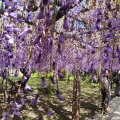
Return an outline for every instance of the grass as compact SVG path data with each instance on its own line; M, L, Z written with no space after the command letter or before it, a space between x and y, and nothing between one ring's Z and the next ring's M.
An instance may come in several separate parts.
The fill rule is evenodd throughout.
M17 118L17 120L43 120L69 120L71 119L72 103L72 87L73 85L72 76L70 81L59 81L60 92L61 92L65 99L64 101L59 101L56 96L57 95L52 95L50 96L41 94L38 101L36 106L31 106L30 102L33 97L34 99L34 93L36 94L40 91L36 88L39 88L41 80L39 76L38 78L38 75L33 75L28 82L28 83L31 87L33 91L34 92L28 92L30 93L26 95L26 102L25 107L24 105L20 111L21 115L21 118ZM100 104L100 95L99 84L94 83L90 84L89 83L85 81L81 81L81 94L80 101L81 99L80 114L80 120L87 120L95 114L95 111L98 111ZM49 109L51 110L53 114L51 118L47 117L45 110L45 108ZM0 110L0 114L4 111L5 107L1 106L0 106L2 109ZM14 81L17 81L18 79L19 78L11 77ZM56 90L56 86L51 85L51 88L55 88Z

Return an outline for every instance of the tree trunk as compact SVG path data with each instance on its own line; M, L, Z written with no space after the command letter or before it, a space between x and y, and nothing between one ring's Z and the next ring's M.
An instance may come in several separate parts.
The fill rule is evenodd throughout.
M73 87L73 102L72 106L73 104L72 109L72 120L79 120L80 108L80 86L81 88L80 83L80 78L79 71L78 71L75 76Z

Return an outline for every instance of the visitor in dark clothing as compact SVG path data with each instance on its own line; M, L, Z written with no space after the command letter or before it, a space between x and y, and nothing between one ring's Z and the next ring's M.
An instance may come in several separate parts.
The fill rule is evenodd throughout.
M115 88L115 94L116 96L120 96L120 71L118 71L118 74L115 78L116 87Z

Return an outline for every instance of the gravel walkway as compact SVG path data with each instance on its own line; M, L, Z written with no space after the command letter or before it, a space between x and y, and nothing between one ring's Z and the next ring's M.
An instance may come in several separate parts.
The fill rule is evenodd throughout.
M93 120L120 120L120 97L116 97L112 99L110 103L111 112L110 113L103 116L101 115L103 114L99 113L95 115Z

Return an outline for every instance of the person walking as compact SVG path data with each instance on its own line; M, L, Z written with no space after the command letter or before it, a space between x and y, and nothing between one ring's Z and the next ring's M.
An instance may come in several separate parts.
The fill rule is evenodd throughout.
M115 78L115 83L116 85L115 90L115 94L116 96L120 96L120 71L119 69L118 74Z
M109 101L110 103L111 95L111 88L112 84L111 86L112 83L110 78L111 74L110 76L110 72L111 71L107 70L105 71L105 75L102 79L101 93L102 95L102 103L101 101L102 111L105 112L110 112Z
M107 98L106 101L107 99L106 104L106 108L107 112L110 112L109 101L110 103L111 98L112 84L111 75L109 70L106 70L106 77L108 82L106 86L108 88L106 88L108 92L107 93Z
M107 113L106 108L106 101L107 95L108 93L106 92L108 92L106 88L105 81L103 81L101 87L101 93L102 97L101 104L101 111L104 115L106 111Z

